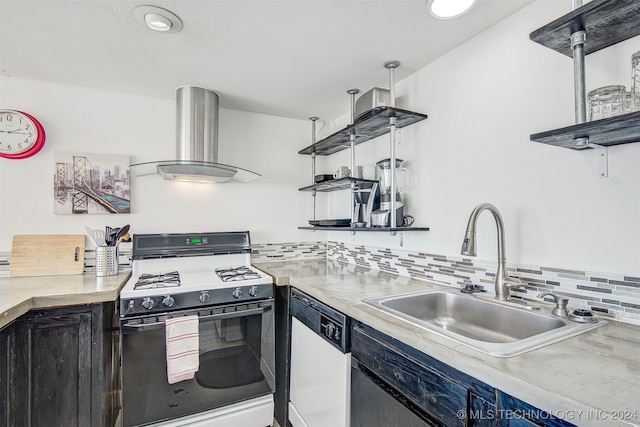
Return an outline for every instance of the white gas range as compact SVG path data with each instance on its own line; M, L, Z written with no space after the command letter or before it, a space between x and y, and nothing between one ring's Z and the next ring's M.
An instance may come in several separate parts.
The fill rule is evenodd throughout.
M231 425L242 427L254 427L270 425L273 419L273 399L275 362L273 292L272 277L250 265L251 246L249 232L215 232L179 234L145 234L133 236L132 274L120 293L120 317L121 321L123 426L151 425L158 426L208 426ZM173 383L167 379L172 357L166 348L170 340L167 320L178 318L192 319L198 332L198 367L192 378Z
M250 247L249 232L223 233L161 234L133 235L133 251L132 274L120 293L121 305L121 317L147 313L157 313L234 302L264 299L272 296L272 277L250 265Z

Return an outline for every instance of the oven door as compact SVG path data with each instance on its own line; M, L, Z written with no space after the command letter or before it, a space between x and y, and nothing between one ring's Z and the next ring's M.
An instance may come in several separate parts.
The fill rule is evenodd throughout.
M121 326L122 338L122 374L123 426L142 425L181 417L210 410L272 393L274 389L274 340L273 299L258 302L211 307L207 309L188 310L156 315L122 319ZM168 383L167 374L165 336L166 332L164 321L168 318L195 314L199 315L199 340L200 362L195 378L173 384Z

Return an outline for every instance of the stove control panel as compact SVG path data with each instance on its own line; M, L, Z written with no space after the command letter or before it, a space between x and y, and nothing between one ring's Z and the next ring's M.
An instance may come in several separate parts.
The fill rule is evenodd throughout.
M175 302L174 298L172 296L168 295L163 298L162 303L165 307L170 308L174 306Z
M154 300L150 297L147 297L142 300L142 307L146 309L147 310L152 310L155 304Z
M207 303L211 301L211 296L210 296L208 291L202 291L199 297L198 298L201 303Z
M122 317L141 314L153 313L157 313L203 307L241 301L252 301L265 299L273 297L273 285L270 283L247 286L238 286L234 288L223 288L167 294L148 296L142 296L134 298L121 298L120 305L120 313Z

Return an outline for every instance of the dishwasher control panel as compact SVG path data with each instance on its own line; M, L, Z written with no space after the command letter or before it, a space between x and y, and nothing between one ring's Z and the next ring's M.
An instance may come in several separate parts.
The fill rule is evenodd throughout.
M299 320L313 331L344 353L350 352L350 319L345 315L297 290L292 288L291 291L291 315Z
M342 341L344 330L343 325L330 319L323 315L320 315L320 325L321 333L323 333L325 338L340 348L342 345Z

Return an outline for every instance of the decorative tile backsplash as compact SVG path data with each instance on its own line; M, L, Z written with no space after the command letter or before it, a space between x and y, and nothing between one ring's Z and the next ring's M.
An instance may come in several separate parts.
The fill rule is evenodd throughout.
M493 294L496 262L478 259L358 245L336 242L309 242L269 243L252 244L251 262L263 262L323 258L327 257L343 264L354 264L358 270L375 270L394 276L407 276L415 279L434 281L447 286L462 287L469 283L482 286L487 292ZM601 273L546 267L508 264L509 275L520 278L528 284L523 291L512 290L513 296L536 300L540 292L552 292L570 298L570 308L585 307L597 312L600 316L626 322L640 324L640 278L621 274ZM0 277L8 277L10 260L10 253L0 253ZM88 249L85 253L85 271L93 271L95 252ZM130 266L130 251L120 251L120 267Z
M640 278L618 274L600 273L545 267L509 264L507 268L510 276L519 278L528 283L523 291L512 291L513 296L536 300L538 293L551 292L570 298L569 306L573 308L582 307L589 308L601 316L627 322L640 324ZM327 257L342 263L354 264L362 268L380 270L390 274L437 282L447 286L460 287L470 284L482 286L488 293L494 294L494 281L497 262L468 258L348 244L339 242L327 242Z
M304 259L317 258L325 258L327 251L327 242L318 241L315 242L272 243L252 244L252 249L251 258L252 262L262 262L282 260Z

